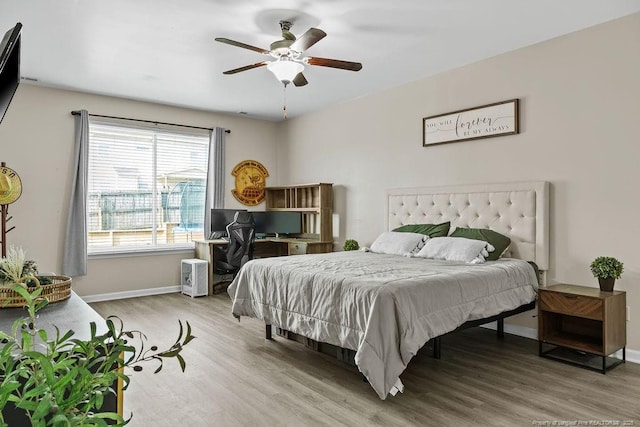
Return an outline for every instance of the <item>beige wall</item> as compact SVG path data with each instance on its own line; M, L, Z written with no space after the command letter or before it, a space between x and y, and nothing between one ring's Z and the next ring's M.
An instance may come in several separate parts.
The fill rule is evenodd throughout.
M626 291L633 325L640 321L640 258L637 247L640 236L640 202L636 187L640 180L640 106L640 13L615 21L486 60L280 124L282 165L280 178L283 183L324 181L336 183L336 210L340 217L340 240L354 238L367 245L384 229L384 189L425 185L483 183L528 180L546 180L551 182L551 264L549 277L554 281L597 286L588 266L597 255L618 256L625 264L625 271L615 288ZM520 98L521 134L422 148L421 128L424 117L513 98ZM640 328L628 327L628 337L630 349L640 350ZM518 323L533 328L536 320L529 313L521 316Z
M640 13L619 20L467 66L279 124L245 118L21 84L0 128L0 159L18 171L23 179L24 195L9 208L15 230L8 234L8 243L22 246L44 271L59 271L72 173L73 121L69 111L84 108L95 113L203 126L222 126L233 130L228 137L227 170L248 157L262 162L271 172L268 184L335 182L335 209L339 216L339 241L352 237L364 244L370 243L384 228L384 189L409 186L536 180L551 181L551 280L596 286L587 266L598 255L615 255L625 263L625 273L615 287L626 291L633 324L637 324L640 314L640 261L634 244L640 237L640 222L635 218L640 206L634 185L640 181L638 130L640 87ZM513 98L521 99L521 134L424 148L421 144L422 117ZM175 285L179 283L179 261L186 254L90 260L88 277L74 280L74 289L83 296ZM640 351L640 328L629 328L629 348ZM535 320L527 313L514 323L535 328ZM239 206L227 191L227 206ZM226 189L234 184L229 174Z
M263 163L271 173L267 183L277 183L278 160L276 156L277 126L271 122L114 98L21 84L0 127L0 158L21 175L24 190L22 197L10 207L9 212L13 217L9 224L17 228L8 234L7 243L24 247L29 258L37 260L41 272L60 272L70 190L72 181L74 122L71 111L85 108L91 113L207 127L220 126L233 131L226 138L227 191L226 206L240 207L230 193L234 183L230 170L241 160L254 159ZM193 257L193 253L180 254L91 259L88 265L88 276L74 279L73 289L82 296L179 285L180 259Z

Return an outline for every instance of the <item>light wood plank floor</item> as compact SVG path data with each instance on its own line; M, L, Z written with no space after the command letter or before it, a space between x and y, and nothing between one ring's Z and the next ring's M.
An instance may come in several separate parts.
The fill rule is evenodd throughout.
M431 359L426 352L415 357L401 377L405 387L405 393L382 401L353 367L344 364L329 356L305 348L302 344L277 337L273 342L264 340L264 326L260 321L244 318L239 323L230 313L230 301L226 294L193 299L179 294L164 295L90 304L103 316L116 315L123 319L127 329L139 329L148 335L150 345L170 346L178 334L178 319L189 321L197 338L183 352L188 365L185 373L180 372L177 361L169 360L162 372L154 375L155 366L149 364L144 371L133 375L131 385L125 393L125 414L133 413L132 426L341 426L519 426L552 425L553 421L573 422L594 420L603 423L590 425L640 425L640 365L627 362L604 375L538 357L536 341L509 335L501 343L490 330L474 328L443 339L442 360Z

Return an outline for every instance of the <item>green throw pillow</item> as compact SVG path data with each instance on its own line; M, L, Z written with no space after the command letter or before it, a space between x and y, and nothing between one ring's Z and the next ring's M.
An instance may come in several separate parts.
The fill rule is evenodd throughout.
M439 224L410 224L404 225L393 230L395 232L410 232L423 234L429 236L430 238L437 237L446 237L449 231L450 226L450 222L446 222Z
M491 261L499 259L507 248L508 248L511 242L510 238L492 230L487 229L471 228L457 227L451 235L451 237L461 237L471 239L486 241L496 248L494 251L490 253L486 260Z

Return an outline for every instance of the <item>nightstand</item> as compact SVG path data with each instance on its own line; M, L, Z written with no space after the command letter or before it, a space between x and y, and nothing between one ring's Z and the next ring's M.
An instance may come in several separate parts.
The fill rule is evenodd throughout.
M626 360L626 295L625 291L602 292L597 288L560 284L539 289L538 329L539 355L605 373ZM609 356L622 348L622 359L616 359ZM544 350L542 345L552 345L550 349Z

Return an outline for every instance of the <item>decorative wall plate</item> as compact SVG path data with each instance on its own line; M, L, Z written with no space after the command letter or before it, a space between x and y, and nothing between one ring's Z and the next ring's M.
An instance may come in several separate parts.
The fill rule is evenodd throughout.
M248 206L254 206L263 202L265 197L265 193L264 189L266 184L266 179L269 175L268 171L261 163L254 160L245 160L236 165L231 173L235 178L235 188L231 191L234 197L241 203Z
M0 205L7 205L13 203L21 196L22 190L22 184L19 175L12 169L5 166L0 166Z

